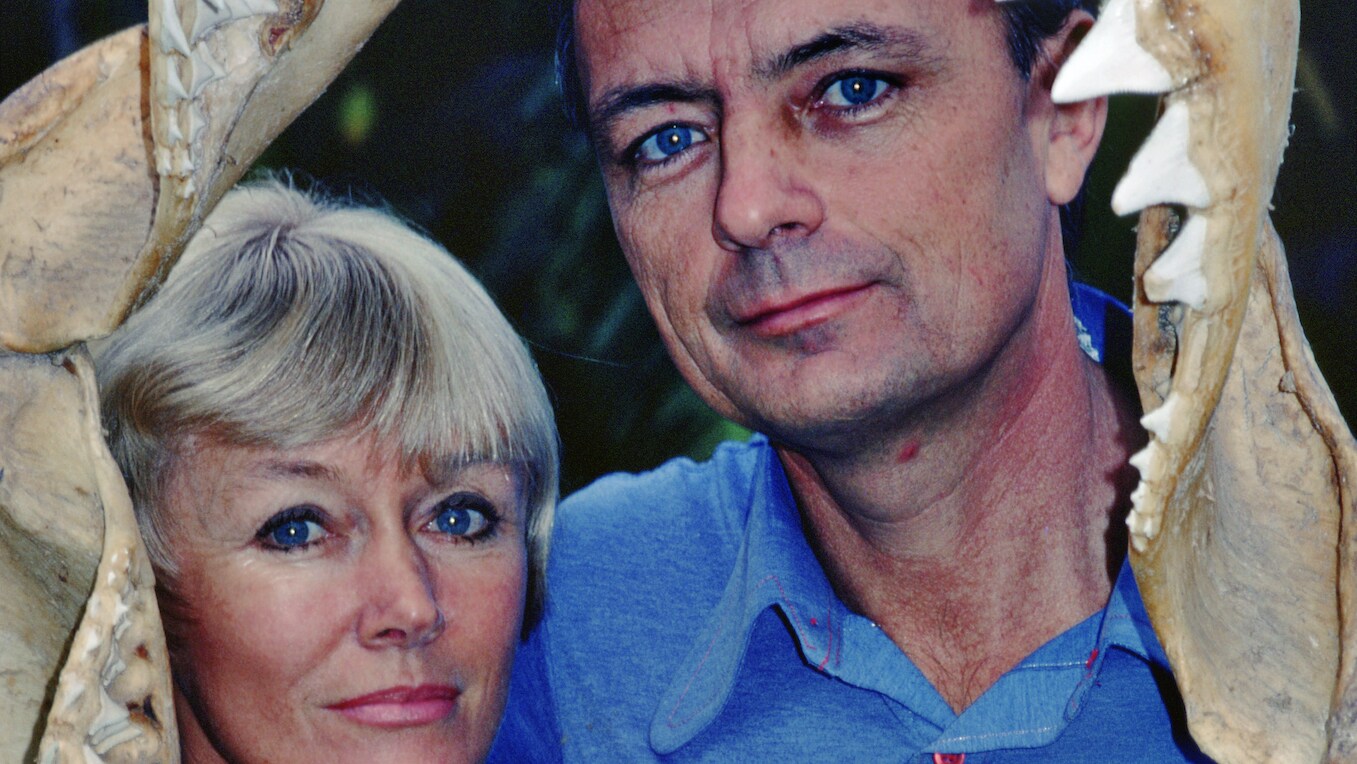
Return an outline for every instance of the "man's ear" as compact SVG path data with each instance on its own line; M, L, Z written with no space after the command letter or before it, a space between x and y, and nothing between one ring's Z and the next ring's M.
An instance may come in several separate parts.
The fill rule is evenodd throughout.
M1086 173L1100 143L1107 117L1107 99L1103 97L1069 104L1055 104L1051 97L1051 87L1059 70L1091 27L1095 19L1085 11L1077 10L1070 14L1061 30L1043 43L1041 55L1035 58L1030 81L1030 108L1050 111L1049 129L1044 137L1047 142L1045 177L1049 201L1053 204L1064 205L1075 197L1083 184Z

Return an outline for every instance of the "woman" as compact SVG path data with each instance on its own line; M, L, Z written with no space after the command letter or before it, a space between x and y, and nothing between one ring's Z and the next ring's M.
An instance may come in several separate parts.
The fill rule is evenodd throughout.
M526 602L538 603L557 482L557 438L545 390L523 345L480 286L444 250L380 211L324 203L275 182L239 188L225 196L158 294L100 348L97 359L110 446L125 474L158 578L175 682L177 712L185 761L477 761L485 755L498 724Z

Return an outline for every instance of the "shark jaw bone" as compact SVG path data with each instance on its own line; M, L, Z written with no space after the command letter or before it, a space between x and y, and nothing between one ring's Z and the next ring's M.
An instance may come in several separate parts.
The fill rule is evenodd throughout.
M1297 42L1297 0L1247 4L1208 0L1109 0L1101 18L1066 62L1052 88L1057 101L1073 101L1125 92L1161 94L1162 116L1113 196L1118 214L1141 211L1137 245L1134 360L1149 444L1130 461L1142 475L1128 520L1132 561L1151 619L1168 655L1184 698L1191 732L1203 750L1221 763L1357 761L1357 532L1353 528L1353 500L1345 488L1357 479L1357 447L1310 355L1295 313L1280 243L1266 214L1286 135Z
M51 762L175 762L179 754L166 649L150 566L121 477L101 438L94 375L82 342L105 335L156 288L208 212L277 134L332 80L398 0L150 0L148 24L99 41L47 70L0 104L0 260L33 263L33 267L0 270L0 456L0 527L16 532L0 532L0 673L10 679L0 697L0 760Z

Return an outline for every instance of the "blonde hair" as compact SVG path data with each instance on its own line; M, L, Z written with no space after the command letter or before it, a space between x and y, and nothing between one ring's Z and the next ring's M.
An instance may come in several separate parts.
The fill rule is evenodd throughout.
M231 445L288 448L315 443L358 428L398 444L405 463L488 460L514 464L524 477L529 561L529 613L540 612L543 577L558 483L558 438L547 394L526 348L478 282L443 249L384 211L323 200L276 181L238 187L223 197L156 296L95 350L104 420L112 453L125 474L152 560L172 580L175 560L166 542L160 501L176 444L189 435L206 433Z

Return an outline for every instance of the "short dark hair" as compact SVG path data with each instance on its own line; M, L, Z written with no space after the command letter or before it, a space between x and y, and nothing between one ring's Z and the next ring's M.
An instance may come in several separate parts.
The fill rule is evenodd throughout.
M1029 78L1045 41L1060 30L1071 13L1081 9L1096 17L1099 0L1017 0L998 3L1005 22L1009 56L1024 81ZM560 0L557 7L559 18L557 32L555 66L566 116L571 125L588 133L587 100L579 77L574 22L575 0ZM1060 213L1064 250L1069 255L1077 245L1081 235L1085 190L1083 187L1070 203L1061 206Z

